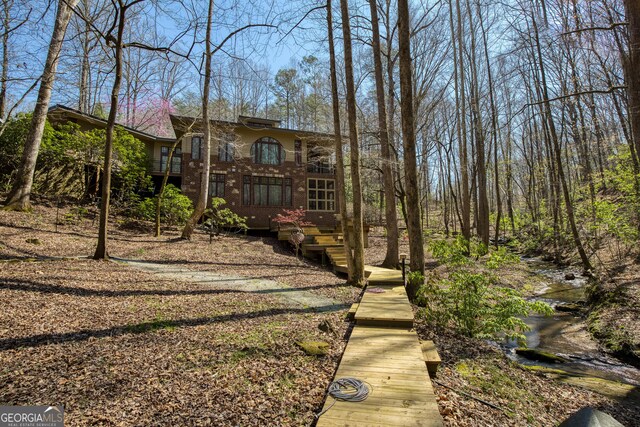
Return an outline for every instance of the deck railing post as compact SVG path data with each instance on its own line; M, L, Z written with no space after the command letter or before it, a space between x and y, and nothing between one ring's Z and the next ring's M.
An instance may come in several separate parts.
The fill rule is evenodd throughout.
M402 269L402 274L403 284L406 289L407 284L406 275L406 254L400 254Z

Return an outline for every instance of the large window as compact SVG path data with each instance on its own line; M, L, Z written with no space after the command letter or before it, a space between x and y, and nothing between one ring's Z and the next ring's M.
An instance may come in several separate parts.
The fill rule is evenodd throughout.
M210 174L209 196L212 197L224 198L225 194L225 174Z
M282 164L285 159L285 152L280 143L275 139L268 137L263 137L255 142L251 147L251 156L255 164L277 165Z
M181 173L181 169L182 153L180 148L176 148L173 154L171 163L170 168L170 173ZM167 164L169 156L170 147L166 146L161 146L161 159L160 161L161 165L160 172L165 172L167 168Z
M308 210L313 211L335 211L335 181L331 179L324 179L308 178Z
M234 140L232 135L226 135L222 137L219 143L218 150L218 158L220 162L233 162L235 153L234 148Z
M191 139L191 158L195 160L200 159L201 157L202 141L202 137L198 136L193 136Z
M243 176L243 205L268 206L292 206L292 180L289 178L250 176Z

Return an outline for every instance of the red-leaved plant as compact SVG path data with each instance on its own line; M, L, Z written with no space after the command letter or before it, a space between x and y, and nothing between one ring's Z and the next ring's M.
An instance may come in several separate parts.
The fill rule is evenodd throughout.
M306 212L304 209L295 209L293 210L283 209L284 214L277 214L273 221L281 225L285 224L289 224L293 226L289 240L290 243L294 246L296 257L297 259L300 247L303 242L305 237L302 230L302 227L309 226L313 226L314 224L304 219Z

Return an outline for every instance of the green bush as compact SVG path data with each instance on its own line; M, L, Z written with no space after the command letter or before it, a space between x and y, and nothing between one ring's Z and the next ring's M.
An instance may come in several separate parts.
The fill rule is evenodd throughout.
M496 339L505 336L511 339L516 339L523 345L525 338L524 333L530 329L521 318L536 313L550 315L553 311L548 304L538 301L530 302L524 299L520 293L514 289L497 286L494 277L486 273L475 273L462 269L449 274L449 278L433 281L429 281L419 290L419 300L426 306L420 311L426 320L439 326L444 327L452 324L459 332L471 337Z
M241 217L228 208L220 208L227 202L222 198L211 198L211 207L205 211L205 215L206 219L204 225L212 235L219 235L224 230L231 232L239 232L247 230L246 217Z
M475 266L470 257L465 255L467 245L463 238L459 237L453 242L442 241L430 243L432 254L441 262L454 268L445 279L432 274L418 292L418 303L424 307L419 312L427 321L441 327L452 326L462 334L478 338L499 338L503 336L517 340L522 344L525 339L524 333L529 329L521 318L536 313L548 315L553 312L549 305L538 301L532 302L526 301L517 290L499 286L496 277L485 269L494 270L505 264L517 262L518 258L503 248L490 252L482 266ZM479 257L485 247L475 244L471 244L471 256Z
M177 225L184 224L190 216L193 210L193 205L191 201L187 196L183 195L179 189L172 184L168 184L164 190L164 195L162 199L160 214L161 220L164 224L171 225ZM155 220L158 195L141 201L135 210L136 216L141 219L152 221Z
M47 120L37 160L33 188L33 192L48 195L69 195L77 197L88 196L96 188L86 188L87 173L95 174L96 169L101 170L104 160L104 149L106 134L104 129L95 129L83 132L78 124L68 122L59 124L54 129ZM128 207L137 203L137 192L148 191L151 181L147 173L149 160L144 144L120 126L116 126L113 144L112 185L113 192L112 202L122 207ZM7 191L10 187L13 176L20 163L23 148L31 122L32 114L19 114L15 117L8 119L8 123L0 138L0 190Z
M488 253L488 248L478 240L474 239L469 242L460 234L453 240L431 240L428 247L433 256L442 264L454 266L460 266L467 265L473 262L473 259L478 259Z
M418 289L425 284L425 277L421 272L417 271L412 271L407 274L407 280L408 286L412 288L413 289Z

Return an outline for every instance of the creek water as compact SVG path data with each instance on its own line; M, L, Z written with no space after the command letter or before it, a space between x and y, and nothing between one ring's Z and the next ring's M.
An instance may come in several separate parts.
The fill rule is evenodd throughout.
M527 365L535 365L563 370L571 374L600 378L640 386L640 370L624 363L604 353L589 333L584 319L577 314L566 312L555 311L552 316L531 316L524 319L525 323L531 327L531 331L526 333L528 348L558 355L566 359L566 363L557 364L532 361L515 354L516 342L510 342L506 344L507 355L520 363ZM588 280L581 275L580 270L570 267L561 269L552 263L536 258L522 258L534 280L534 294L531 298L549 303L554 308L560 304L575 303L586 300L585 289ZM575 280L565 280L565 274L574 274Z

